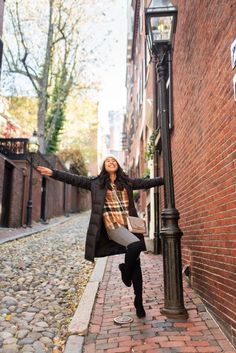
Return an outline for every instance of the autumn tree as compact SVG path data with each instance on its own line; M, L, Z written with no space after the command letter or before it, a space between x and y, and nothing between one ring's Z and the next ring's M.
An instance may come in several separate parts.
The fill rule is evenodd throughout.
M59 158L63 161L68 168L70 172L80 175L87 175L87 170L84 159L80 150L78 149L72 149L74 150L68 149L64 149L57 154Z
M36 128L37 121L36 123L37 109L38 103L36 98L34 97L20 96L11 96L9 97L5 97L5 98L8 103L8 110L12 117L14 117L17 121L21 129L25 136L32 134L32 133Z
M96 0L43 0L35 2L33 7L31 0L9 0L6 5L7 31L8 35L6 40L5 57L8 67L9 73L17 75L23 75L29 79L38 99L37 126L41 152L50 151L55 151L58 143L58 135L65 119L65 111L66 101L72 86L75 85L80 86L79 77L83 68L84 60L89 61L90 57L84 48L84 43L80 36L81 28L86 21L86 8Z
M62 136L60 144L60 149L79 149L83 156L90 172L95 176L97 172L97 146L98 124L98 106L97 102L87 98L83 97L78 97L73 91L68 99L66 111L67 119L63 128L62 132Z

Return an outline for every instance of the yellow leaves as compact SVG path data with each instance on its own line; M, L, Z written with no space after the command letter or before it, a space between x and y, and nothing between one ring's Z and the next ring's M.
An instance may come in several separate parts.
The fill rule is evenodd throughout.
M11 319L11 314L7 314L5 317L6 322L7 321L10 321Z
M70 96L68 100L67 108L66 113L66 120L61 138L60 146L60 150L73 149L79 149L81 152L84 158L88 160L92 163L96 163L97 153L97 141L98 119L98 108L97 103L87 98L81 98Z
M61 353L63 349L65 342L65 340L58 338L60 337L55 337L53 340L53 342L56 347L53 348L52 353Z
M60 346L60 345L64 344L64 340L60 339L59 337L55 337L53 340L54 345ZM53 353L55 353L54 350Z
M61 350L57 348L53 348L53 349L52 353L61 353L62 351Z
M28 133L31 134L37 124L37 110L38 102L36 98L32 97L26 97L15 96L7 98L9 105L9 112L16 120L19 126L20 131L18 131L18 137L22 136Z

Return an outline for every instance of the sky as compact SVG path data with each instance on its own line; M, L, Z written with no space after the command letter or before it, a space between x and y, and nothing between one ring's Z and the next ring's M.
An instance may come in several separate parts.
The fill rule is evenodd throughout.
M101 81L101 90L98 97L100 106L99 109L100 118L106 123L106 118L108 110L124 110L126 103L126 91L125 87L126 67L127 28L127 0L115 0L114 2L103 0L104 7L105 17L104 23L99 25L99 30L94 35L94 42L100 42L102 38L102 45L98 49L98 53L99 58L103 59L101 67L97 70L93 66L94 76L98 76Z

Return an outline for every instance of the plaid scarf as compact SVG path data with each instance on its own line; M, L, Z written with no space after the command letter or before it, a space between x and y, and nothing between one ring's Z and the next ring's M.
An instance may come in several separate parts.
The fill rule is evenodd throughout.
M129 214L129 202L127 190L125 188L121 191L117 190L116 185L111 183L112 190L111 191L108 187L106 194L104 206L103 211L103 216L104 224L107 230L110 230L118 228L121 226L126 226L127 224L127 217Z

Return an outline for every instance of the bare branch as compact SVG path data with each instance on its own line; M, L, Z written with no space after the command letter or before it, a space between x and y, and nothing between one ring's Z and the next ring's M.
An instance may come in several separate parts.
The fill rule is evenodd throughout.
M28 77L28 73L22 69L18 67L18 66L14 59L14 55L13 54L9 48L6 48L4 53L4 57L6 61L9 71L9 72L14 73L22 74L23 75L27 77ZM35 81L40 81L40 80L36 75L34 76L33 76ZM9 55L11 58L11 63L8 57Z
M63 26L61 22L62 22L62 3L60 3L58 11L59 13L59 17L57 27L58 30L61 35L61 36L55 39L52 44L54 46L59 42L66 39L65 36L64 31L66 24L66 22L63 23Z
M10 65L10 63L6 56L5 54L5 56L9 69L11 73L16 73L21 74L29 78L31 81L35 90L38 94L38 89L35 83L36 82L40 83L40 79L36 72L31 66L27 65L27 68L25 67L26 63L25 61L23 64L22 59L20 59L21 55L20 44L23 40L23 46L25 51L24 58L27 54L27 50L23 37L23 31L22 33L19 17L19 12L18 3L16 3L16 17L13 13L11 9L9 9L9 12L14 31L16 37L17 51L17 56L19 61L22 62L25 69L25 71L20 68L17 64L14 58L14 56L12 52L8 46L8 54L10 54L12 65ZM28 71L30 70L31 72Z
M20 61L22 62L27 74L27 75L29 78L34 88L38 95L39 95L40 92L37 86L33 77L29 71L29 67L26 63L27 57L28 55L28 51L27 53L26 51L24 56ZM40 82L38 78L37 77L37 81Z

